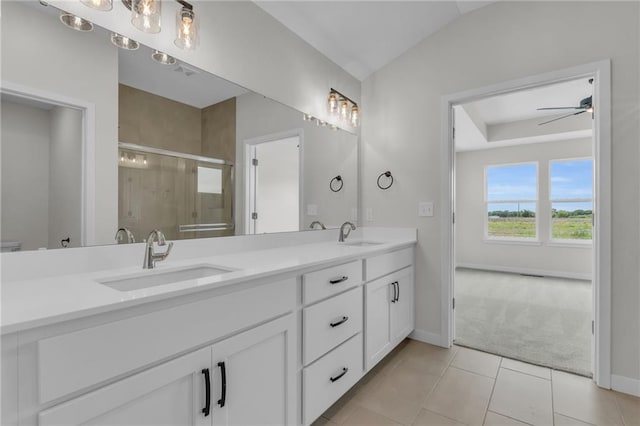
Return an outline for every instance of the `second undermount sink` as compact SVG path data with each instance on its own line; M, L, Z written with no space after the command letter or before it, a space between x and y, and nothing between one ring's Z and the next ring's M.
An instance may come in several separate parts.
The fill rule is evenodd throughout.
M361 247L366 247L379 245L384 243L380 242L368 241L355 240L357 241L347 241L340 243L339 244L343 245Z
M198 279L232 272L233 270L210 265L196 265L198 266L187 267L180 269L175 269L168 271L150 271L140 274L123 277L102 279L97 281L99 283L119 291L129 291L136 290L168 284Z

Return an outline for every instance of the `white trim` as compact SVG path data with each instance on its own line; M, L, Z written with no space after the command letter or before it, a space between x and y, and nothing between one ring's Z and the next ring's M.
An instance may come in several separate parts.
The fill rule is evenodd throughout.
M253 225L250 215L251 205L251 193L250 189L252 173L251 160L253 156L252 148L256 145L294 137L298 137L299 143L299 174L298 178L299 186L299 230L304 229L304 132L303 128L298 128L247 139L243 141L244 148L245 186L244 190L245 198L244 213L243 211L245 227L244 232L252 235Z
M82 125L83 129L81 176L81 224L80 228L81 238L81 247L96 245L95 228L95 138L95 128L96 116L94 103L23 85L4 80L0 84L0 92L18 97L79 110L83 113Z
M562 271L556 271L527 268L503 266L481 264L459 263L455 267L487 271L504 272L518 274L538 275L545 277L552 277L591 281L592 278L591 274L585 274Z
M441 212L443 218L452 218L454 197L454 166L455 156L452 130L453 120L453 105L460 104L488 97L576 79L594 77L593 94L595 100L593 142L594 174L594 224L593 277L595 334L594 339L594 381L601 387L610 388L611 378L611 197L610 193L611 181L611 60L607 59L601 61L513 80L441 97L441 161L442 193ZM453 223L445 224L441 236L441 276L441 332L447 347L453 343L453 325L452 296L454 261Z
M414 329L409 335L408 337L414 340L438 346L442 346L447 347L447 345L443 343L443 338L442 340L441 335L424 330Z
M611 377L611 389L616 391L635 396L640 397L640 379L636 379L618 375L612 374Z
M514 245L537 246L541 246L543 241L533 238L529 239L510 237L485 237L482 241L487 244L497 244Z

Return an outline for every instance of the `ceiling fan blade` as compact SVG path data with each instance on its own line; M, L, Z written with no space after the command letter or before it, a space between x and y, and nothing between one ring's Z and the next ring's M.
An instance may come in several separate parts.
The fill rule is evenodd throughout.
M587 111L583 110L572 114L568 114L542 123L537 124L539 125L543 125L546 124L563 119L572 116L581 114Z
M541 108L537 108L537 110L550 110L569 109L585 109L584 107L578 106L576 107L551 107Z

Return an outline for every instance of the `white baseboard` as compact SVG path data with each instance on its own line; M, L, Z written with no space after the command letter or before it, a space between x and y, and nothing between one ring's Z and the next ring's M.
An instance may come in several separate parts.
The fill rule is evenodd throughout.
M455 266L457 267L490 271L506 272L510 273L523 274L536 275L548 277L553 277L584 280L592 280L591 274L585 274L561 271L553 271L525 268L504 266L477 264L459 263Z
M440 334L429 332L424 330L414 329L412 333L409 336L409 338L426 343L438 346L442 346L442 340Z
M640 379L635 379L623 376L615 375L611 374L611 388L616 391L640 397Z

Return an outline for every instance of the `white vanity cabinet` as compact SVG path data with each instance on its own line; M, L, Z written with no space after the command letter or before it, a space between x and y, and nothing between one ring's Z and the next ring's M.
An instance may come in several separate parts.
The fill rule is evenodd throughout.
M295 355L295 341L291 341L295 333L295 322L291 314L212 345L172 360L155 367L69 401L40 412L38 416L38 424L42 426L91 424L96 425L208 425L293 424L295 413L294 395L295 369L286 361Z
M365 286L365 371L369 370L414 330L415 313L413 261L413 249L406 249L365 260L367 264L368 281ZM370 275L374 278L380 275L385 275L379 278L369 280Z

